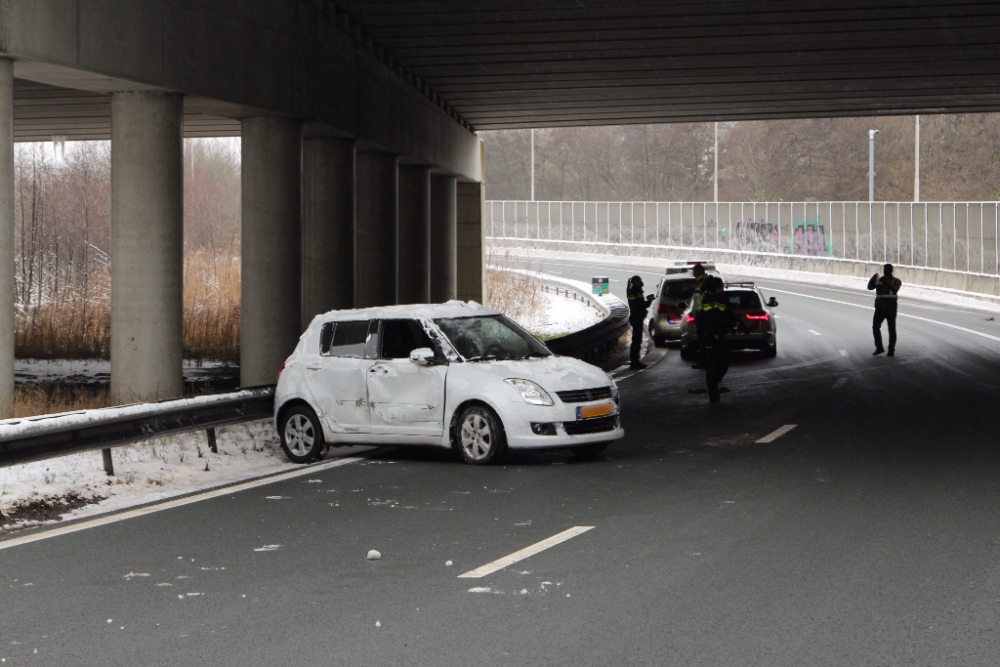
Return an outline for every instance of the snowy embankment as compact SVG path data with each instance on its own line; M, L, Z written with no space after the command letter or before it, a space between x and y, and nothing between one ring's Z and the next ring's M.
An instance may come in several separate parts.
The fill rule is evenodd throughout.
M535 336L543 340L549 340L582 330L599 322L604 318L603 314L582 300L574 299L562 292L558 293L550 291L541 293L545 305L536 312L519 323ZM573 281L579 287L589 290L589 286L581 282ZM554 276L552 278L562 283L571 282ZM542 274L542 278L550 278Z
M63 518L77 518L144 504L283 471L297 467L284 457L270 420L217 428L218 455L210 452L204 431L162 437L112 450L116 476L105 475L100 451L64 456L43 461L0 469L0 533L41 523L51 523Z

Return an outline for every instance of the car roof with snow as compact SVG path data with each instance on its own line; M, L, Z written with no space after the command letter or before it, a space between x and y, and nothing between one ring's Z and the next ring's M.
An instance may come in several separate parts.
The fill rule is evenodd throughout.
M466 302L454 300L441 304L410 304L357 309L335 310L314 317L313 323L322 322L354 320L365 319L408 319L421 318L434 319L500 315L498 311L472 301Z

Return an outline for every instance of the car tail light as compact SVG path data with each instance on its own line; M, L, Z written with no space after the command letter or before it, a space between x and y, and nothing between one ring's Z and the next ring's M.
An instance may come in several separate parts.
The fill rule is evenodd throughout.
M289 358L284 361L281 365L279 369L277 379L280 380L280 377L283 371L291 358L290 356Z
M692 314L688 314L685 319L686 323L694 323L695 319L693 315Z
M745 319L752 321L769 321L769 314L766 312L762 313L758 313L754 314L749 313L745 315Z

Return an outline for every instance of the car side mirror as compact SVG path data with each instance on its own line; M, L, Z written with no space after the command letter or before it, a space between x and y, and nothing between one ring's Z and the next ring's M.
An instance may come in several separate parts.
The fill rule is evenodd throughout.
M779 304L776 298L772 296L768 301L767 304L770 307L777 307Z
M676 304L676 308L682 311L686 310L688 306L685 302L680 302Z
M435 361L435 352L430 348L418 348L413 350L412 350L409 357L411 362L423 366L432 365Z

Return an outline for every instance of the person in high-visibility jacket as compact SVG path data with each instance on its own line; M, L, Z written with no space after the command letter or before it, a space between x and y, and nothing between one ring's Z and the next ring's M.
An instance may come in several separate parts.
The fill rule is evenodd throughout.
M644 295L643 282L640 276L636 275L628 280L627 296L630 313L629 321L632 328L632 340L630 350L630 368L638 370L648 367L640 361L642 340L647 312L654 295Z
M705 291L700 309L696 319L699 339L703 348L703 360L706 370L706 380L710 403L718 403L720 399L720 383L728 371L730 360L730 351L726 336L738 326L745 329L747 327L728 305L724 296L724 281L715 277L709 277L705 283Z
M702 305L705 289L706 281L711 277L706 271L701 263L697 263L692 268L692 273L695 279L695 290L692 295L691 308L692 314L697 317ZM705 347L702 333L699 327L697 333L698 340L697 355L697 363L691 365L692 369L707 369L707 362L704 351Z
M872 355L878 355L885 352L882 341L881 328L883 321L887 322L889 338L888 343L888 356L894 356L897 337L896 332L897 294L902 285L901 281L893 275L894 268L892 264L885 264L883 268L884 275L874 274L868 282L867 288L876 292L874 317L873 318L873 334L876 349Z

